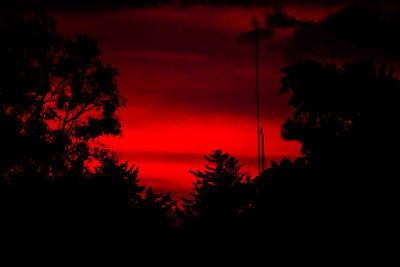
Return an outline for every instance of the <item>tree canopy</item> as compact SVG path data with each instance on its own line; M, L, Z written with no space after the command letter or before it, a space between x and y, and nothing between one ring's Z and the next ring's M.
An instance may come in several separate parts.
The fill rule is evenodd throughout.
M292 162L285 158L278 164L273 162L271 167L254 180L257 193L254 203L256 221L295 235L307 233L308 238L316 238L320 235L335 244L351 237L357 240L364 240L366 232L372 229L370 239L377 238L378 228L383 226L382 222L389 222L395 208L397 180L394 176L396 163L391 150L397 146L398 139L395 135L399 113L397 106L400 84L392 68L387 68L384 64L377 68L371 61L365 60L352 61L340 66L330 63L304 60L283 69L284 75L282 82L281 92L291 94L288 104L293 108L293 114L282 126L282 137L288 140L296 140L302 144L301 151L303 156Z
M371 61L358 60L346 63L341 67L331 63L322 63L310 60L302 61L283 69L285 75L282 81L281 93L291 93L288 105L294 109L294 114L282 125L282 137L288 140L296 140L302 143L301 151L315 168L328 168L327 164L338 167L355 168L370 167L390 153L388 149L397 139L393 134L396 128L395 123L398 119L397 99L399 95L400 81L395 77L393 68L388 69L386 65L377 68Z
M0 50L1 61L0 66L0 117L3 125L1 142L3 147L0 171L3 177L21 176L20 172L30 172L30 176L56 178L75 168L83 170L90 159L99 159L106 149L96 140L101 135L117 135L122 131L117 111L124 103L116 84L117 69L102 63L96 41L84 35L77 35L73 38L63 38L56 32L54 20L48 16L40 13L29 19L3 17L1 21L0 34L2 40Z

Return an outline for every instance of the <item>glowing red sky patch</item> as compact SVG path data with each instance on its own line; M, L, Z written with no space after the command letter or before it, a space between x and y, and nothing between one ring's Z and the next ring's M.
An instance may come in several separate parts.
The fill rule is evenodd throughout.
M203 169L204 163L203 154L207 154L216 149L221 149L240 159L244 170L249 171L253 177L256 173L257 145L255 91L254 46L238 42L238 34L252 29L251 21L257 16L262 23L265 12L271 12L268 8L220 7L207 7L198 6L184 9L165 7L154 9L136 9L114 12L105 12L92 15L84 14L56 15L61 32L68 36L77 33L86 33L99 41L104 61L118 67L120 74L118 83L122 93L128 100L127 107L120 112L123 128L123 137L103 139L110 146L120 152L123 160L128 160L139 167L141 181L159 191L172 191L175 196L181 196L190 191L193 177L189 172L190 169ZM291 112L287 104L287 96L279 95L281 69L289 64L278 52L269 50L261 42L260 47L260 80L262 124L264 128L267 164L272 160L279 160L285 157L294 158L299 155L299 143L284 141L280 136L280 126ZM300 12L297 8L294 15L299 16ZM314 9L313 17L318 17Z

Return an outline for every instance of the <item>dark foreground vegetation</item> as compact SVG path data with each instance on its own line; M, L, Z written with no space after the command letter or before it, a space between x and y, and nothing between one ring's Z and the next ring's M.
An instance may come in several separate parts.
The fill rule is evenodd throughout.
M191 198L182 200L181 208L168 194L158 194L139 183L137 168L119 160L115 154L97 140L99 136L120 134L121 128L117 110L125 104L115 83L118 73L116 69L101 62L96 42L86 36L78 35L71 39L64 39L56 33L54 21L48 16L40 14L33 18L1 18L0 68L0 210L5 229L12 229L16 232L50 232L55 234L76 232L128 236L149 232L191 235L202 233L242 234L254 237L266 232L271 239L296 240L347 244L368 244L390 234L389 227L398 213L396 160L392 152L397 153L399 82L392 69L385 66L376 67L372 62L359 60L340 66L308 60L299 62L284 69L281 92L292 94L288 104L295 112L282 126L282 137L288 140L296 140L302 143L302 156L293 162L285 159L265 171L258 177L250 177L242 171L239 161L230 155L218 150L205 157L207 161L206 169L192 172L196 179Z

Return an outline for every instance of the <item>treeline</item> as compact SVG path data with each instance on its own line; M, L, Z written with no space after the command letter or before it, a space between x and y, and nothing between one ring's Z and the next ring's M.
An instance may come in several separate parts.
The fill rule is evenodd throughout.
M108 231L129 234L142 231L180 233L222 232L229 233L233 231L256 235L263 230L278 238L298 236L302 238L355 239L369 240L379 233L376 229L389 221L397 209L396 160L392 152L396 152L398 111L399 81L394 75L394 70L385 66L376 67L372 62L361 60L350 62L342 66L310 60L302 61L283 69L281 93L291 93L289 104L294 110L293 115L282 125L282 138L302 142L302 156L293 162L285 159L278 163L272 162L271 166L258 177L251 177L241 170L239 160L219 150L205 156L207 163L205 170L191 171L196 178L191 198L183 199L181 208L168 194L158 194L140 184L136 167L120 162L116 155L97 140L100 136L121 134L121 127L117 110L125 104L116 85L117 69L102 63L96 41L82 35L66 39L57 34L54 21L43 13L31 18L1 18L0 35L0 121L1 125L0 180L0 203L3 221L13 226L29 223L30 227L59 230L60 224L70 229L101 232Z

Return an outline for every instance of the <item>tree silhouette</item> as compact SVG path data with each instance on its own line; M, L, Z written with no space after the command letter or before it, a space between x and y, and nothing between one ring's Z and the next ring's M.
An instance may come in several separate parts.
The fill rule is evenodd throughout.
M109 65L104 65L101 60L97 42L84 35L77 35L73 38L65 39L56 32L54 19L43 13L37 13L33 18L10 18L2 17L0 23L0 54L1 58L0 69L0 211L7 220L9 229L31 229L36 232L47 233L59 232L99 235L103 238L107 234L131 237L140 231L169 230L175 219L173 215L176 204L171 198L170 194L158 194L149 189L145 192L145 186L139 185L138 168L125 162L121 163L116 154L99 142L99 137L107 135L117 135L122 131L117 110L123 106L125 101L120 95L116 82L117 70Z
M380 68L375 67L372 62L358 60L338 67L334 64L322 63L309 60L300 62L284 69L285 76L282 80L281 93L292 92L289 103L295 110L292 116L282 127L282 136L288 140L296 140L302 143L301 152L305 155L308 162L315 168L334 170L338 167L358 170L375 166L388 153L388 149L397 138L392 134L395 130L394 123L398 118L398 112L396 108L396 100L399 94L399 81L393 76L394 72L393 67L388 71L385 65Z
M309 238L317 238L321 236L335 244L344 240L356 240L361 243L366 240L365 232L369 231L368 240L375 240L384 224L390 224L392 210L396 208L396 181L393 177L396 165L390 151L399 138L394 135L399 113L397 109L400 82L394 75L394 70L383 65L379 69L370 61L357 60L347 63L341 67L331 64L308 60L301 61L282 70L285 74L282 82L281 93L292 93L288 103L295 111L282 127L282 137L288 140L295 140L302 143L301 151L304 156L299 158L294 162L285 159L279 164L275 163L259 177L254 180L257 193L253 207L253 212L257 222L261 222L261 226L274 228L295 235L306 232Z
M89 198L96 202L96 206L101 208L103 213L106 206L110 209L105 211L110 213L114 219L119 218L118 222L123 221L132 226L136 226L142 229L167 230L176 222L172 215L176 207L176 201L172 200L170 193L164 194L157 194L150 188L145 191L145 186L139 186L139 180L137 176L139 171L135 166L128 167L128 162L123 163L119 163L118 158L114 156L102 160L101 166L97 167L93 176L87 181L93 193Z
M236 222L234 218L247 211L249 204L249 195L251 191L250 177L246 173L241 171L241 165L239 165L239 160L220 150L216 150L209 155L204 157L211 166L205 165L206 170L202 171L190 171L196 178L191 199L183 199L184 219L185 223L190 226L196 225L207 228L210 227L228 227Z
M143 212L142 216L146 224L146 227L154 230L157 229L167 229L171 230L171 226L175 225L177 222L175 216L175 211L177 207L177 203L176 200L173 200L170 193L164 194L158 194L153 191L150 187L146 192L144 196L142 201L141 206Z
M0 32L2 39L0 50L1 55L0 72L0 116L3 127L1 140L3 147L0 172L3 178L11 179L22 176L34 181L34 177L54 179L75 168L80 168L82 173L90 158L101 159L104 148L97 142L97 137L105 135L119 135L121 126L116 112L124 103L114 80L118 74L117 70L109 65L105 66L99 58L100 52L95 41L84 35L77 35L72 39L64 39L56 32L54 19L44 14L40 13L29 19L17 18L2 18Z
M106 190L108 199L102 198L104 200L109 203L116 202L114 206L133 205L139 205L141 200L141 195L144 190L145 186L139 186L138 172L139 172L138 168L133 165L129 167L127 162L119 163L117 158L114 156L104 158L100 166L96 167L94 175L89 179L89 183L91 183Z

